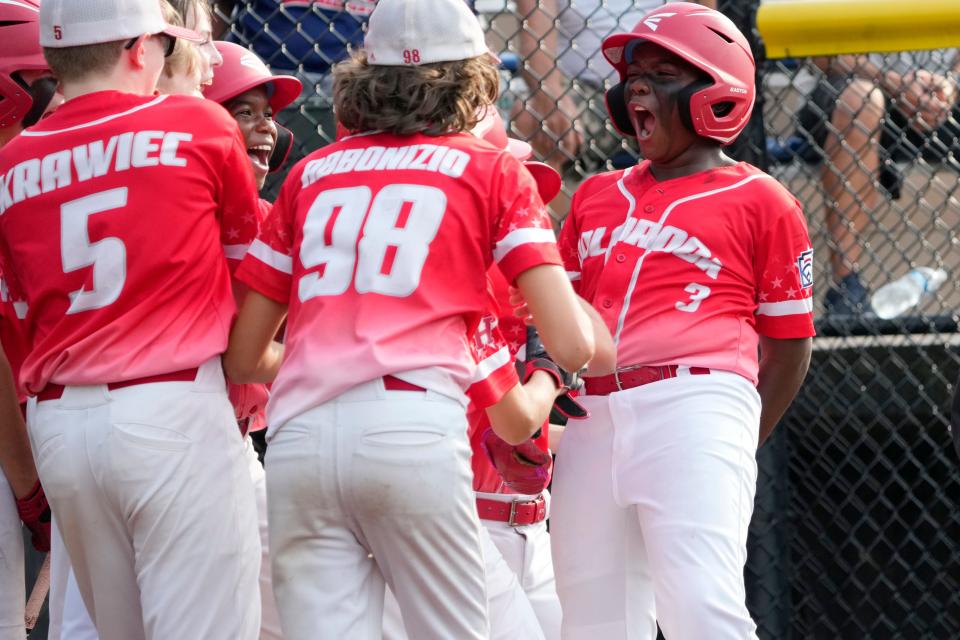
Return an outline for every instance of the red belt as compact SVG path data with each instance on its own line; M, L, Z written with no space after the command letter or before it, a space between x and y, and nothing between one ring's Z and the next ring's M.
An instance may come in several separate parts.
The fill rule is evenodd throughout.
M527 501L515 500L507 502L481 498L476 499L478 514L481 519L508 523L511 526L518 526L536 524L546 519L546 502L542 496L538 496L536 499Z
M385 390L394 391L407 391L426 392L427 390L422 387L402 380L391 375L382 376Z
M114 390L137 385L161 382L172 382L195 381L198 371L198 367L192 368L165 374L161 374L106 384L109 390ZM65 389L64 385L49 383L36 395L38 401L54 400L62 398Z
M605 396L615 392L637 387L658 381L678 377L678 365L663 365L661 366L641 366L620 368L617 372L605 376L584 378L586 394L591 395ZM689 367L690 375L706 375L710 373L710 369L702 367Z

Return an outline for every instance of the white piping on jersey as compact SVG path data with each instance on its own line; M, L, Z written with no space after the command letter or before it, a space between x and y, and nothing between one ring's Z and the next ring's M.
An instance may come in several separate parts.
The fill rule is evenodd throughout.
M227 259L242 260L248 251L250 246L249 244L234 244L230 245L224 244L223 247L225 256Z
M813 311L813 300L811 296L807 298L770 303L760 303L755 315L762 315L774 317L793 315L807 315Z
M498 263L511 251L521 245L526 244L549 243L555 243L555 236L552 230L548 229L534 228L521 228L510 232L502 239L496 243L493 254L495 259Z
M618 189L628 202L628 207L626 215L624 219L623 225L626 225L626 221L632 217L636 207L636 201L632 194L625 188L624 179L635 169L635 165L628 168L617 182ZM611 239L604 255L604 264L606 264L615 243L613 233L616 233L616 227L611 235Z
M0 0L0 5L11 5L19 7L25 9L30 10L36 13L39 13L39 11L36 7L20 2L16 0Z
M506 346L502 346L498 351L477 363L477 367L472 379L473 384L487 378L492 373L510 362L510 355L509 350Z
M139 105L123 112L109 115L93 121L58 130L50 131L36 131L29 129L22 131L20 135L26 137L40 137L47 136L79 130L85 128L99 125L137 112L159 104L166 99L169 95L160 95L153 100L147 103Z
M273 249L269 246L257 238L250 246L248 253L270 267L287 274L292 274L292 270L293 262L291 257Z
M747 177L738 182L728 186L684 197L677 200L668 205L662 214L657 225L662 228L671 212L679 205L728 191L736 189L756 179L770 177L762 172ZM618 345L631 298L637 282L644 259L651 251L646 248L637 261L623 302L614 337L614 343ZM625 172L618 181L618 185L622 193L626 194L626 189L623 181L629 172ZM632 200L631 196L628 201Z

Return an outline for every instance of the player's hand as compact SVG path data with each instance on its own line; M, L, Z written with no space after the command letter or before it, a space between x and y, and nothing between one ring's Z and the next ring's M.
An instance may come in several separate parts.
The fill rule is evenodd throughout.
M513 309L514 316L521 318L529 326L533 324L533 319L526 301L518 288L511 286L509 289L509 302Z
M903 89L897 98L901 108L911 120L926 129L935 129L946 122L956 101L957 91L956 83L945 76L920 69L903 75Z
M39 480L31 492L25 497L16 499L16 505L19 516L22 522L32 532L32 544L39 552L50 552L50 542L51 512L45 495Z
M535 327L528 325L525 349L526 353L525 360L522 365L518 364L520 378L525 382L535 371L544 371L553 377L558 389L558 394L551 409L550 422L557 424L565 425L568 419L583 419L589 416L587 410L575 400L575 393L583 388L582 372L569 372L562 369L551 359L538 335Z
M533 439L529 439L518 445L510 445L494 433L491 427L481 435L481 444L490 461L508 487L522 494L537 495L545 489L549 481L552 464L552 457L537 446Z
M235 416L238 421L253 417L264 411L269 398L269 390L265 384L240 384L228 383L228 393L229 399L235 410Z

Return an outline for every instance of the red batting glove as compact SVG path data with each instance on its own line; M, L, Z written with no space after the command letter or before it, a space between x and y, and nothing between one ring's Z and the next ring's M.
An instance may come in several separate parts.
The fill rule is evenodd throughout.
M49 552L50 548L51 524L51 512L41 484L38 480L32 491L25 497L16 500L16 505L20 518L24 524L32 532L32 544L39 552Z

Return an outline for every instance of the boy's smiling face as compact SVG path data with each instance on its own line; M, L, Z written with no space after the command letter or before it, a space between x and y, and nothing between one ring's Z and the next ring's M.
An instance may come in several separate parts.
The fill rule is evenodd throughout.
M701 71L678 56L659 46L648 42L638 42L633 47L625 81L625 98L627 110L643 156L655 164L670 164L702 139L682 123L678 106L679 94L689 85L705 77Z

